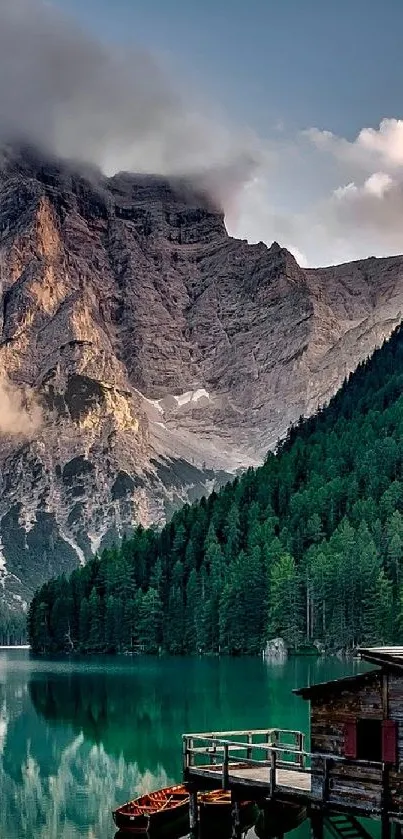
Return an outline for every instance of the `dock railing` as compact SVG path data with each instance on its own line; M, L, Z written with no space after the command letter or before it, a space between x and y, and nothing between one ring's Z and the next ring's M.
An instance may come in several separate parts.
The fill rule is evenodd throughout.
M213 732L183 735L183 778L187 781L197 778L220 778L222 789L229 789L230 777L240 782L253 784L254 780L266 786L268 792L272 797L278 790L298 793L323 802L336 800L342 787L347 798L351 787L351 773L360 772L361 778L366 783L366 776L381 789L386 765L379 762L356 760L342 756L307 752L305 748L305 735L299 731L271 728L261 730ZM267 774L259 772L261 768L267 769Z
M310 772L308 765L310 755L305 750L305 735L302 731L274 728L257 730L225 731L212 733L190 734L183 735L183 773L185 777L198 766L206 766L206 757L210 767L217 765L222 769L222 787L227 788L231 766L260 767L269 767L272 790L276 786L276 771L283 768L305 774Z

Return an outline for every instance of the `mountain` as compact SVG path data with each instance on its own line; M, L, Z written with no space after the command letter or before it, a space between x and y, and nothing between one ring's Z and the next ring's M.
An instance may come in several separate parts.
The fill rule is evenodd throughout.
M403 306L403 258L371 259L326 269L302 270L289 252L275 243L269 248L233 239L226 232L223 213L200 187L181 179L123 174L107 179L94 169L46 158L29 148L4 148L0 158L0 430L0 579L7 601L14 606L28 600L36 586L59 571L69 571L136 525L162 524L179 505L207 493L250 464L257 465L299 415L309 415L333 395L344 379L400 323Z
M282 636L291 649L307 645L334 650L350 650L361 644L397 643L401 637L403 617L403 326L370 360L360 366L325 409L292 429L275 454L270 453L262 467L250 470L207 499L181 509L160 532L140 529L118 549L105 551L102 558L73 573L69 580L60 578L44 585L32 599L29 620L30 640L34 650L52 652L70 649L93 652L112 652L144 648L148 653L163 649L171 653L221 652L259 654L271 638Z

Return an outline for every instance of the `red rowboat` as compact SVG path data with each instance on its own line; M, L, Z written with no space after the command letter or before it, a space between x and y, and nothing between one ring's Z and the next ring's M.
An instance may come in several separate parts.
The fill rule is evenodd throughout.
M146 834L152 830L159 829L188 816L189 806L189 793L183 784L162 789L139 797L113 810L113 818L116 825L122 832L142 835Z

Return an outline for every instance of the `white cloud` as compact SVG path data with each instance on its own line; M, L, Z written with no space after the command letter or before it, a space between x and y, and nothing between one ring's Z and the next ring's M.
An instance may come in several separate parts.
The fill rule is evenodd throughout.
M300 263L316 266L375 256L385 256L403 252L403 119L383 119L378 128L363 128L352 141L315 128L303 132L294 140L298 151L299 174L298 195L294 198L295 210L292 197L296 192L294 169L287 179L287 172L282 172L284 192L291 197L288 208L279 212L278 202L270 200L274 185L277 195L279 190L273 172L259 178L244 188L242 208L234 228L238 235L246 235L251 241L262 240L270 244L274 238L292 251Z
M377 168L388 171L392 171L403 167L403 119L385 118L381 122L378 128L366 127L360 130L356 138L350 141L331 132L313 127L301 133L320 151L328 153L347 164L349 163L362 169L372 171Z
M370 154L379 157L384 166L390 165L399 167L403 166L403 120L399 119L383 119L378 129L369 128L365 128L361 130L355 142L357 147Z
M369 255L382 256L403 251L403 119L383 119L378 128L363 128L352 142L329 132L312 129L305 134L320 154L326 153L329 167L336 161L338 177L352 174L353 178L335 188L329 196L324 195L313 210L307 213L307 220L313 216L321 220L321 242L319 246L325 253L325 259L334 260L334 244L337 243L337 259L354 258L364 258Z
M364 191L379 198L383 198L388 191L392 188L394 182L392 178L387 174L383 172L376 172L367 179L364 184Z
M394 185L393 179L387 174L383 172L376 172L366 179L362 186L357 186L353 181L344 186L334 189L334 197L340 201L352 199L356 199L359 197L372 196L379 199L384 198L386 194Z
M349 232L350 237L359 239L363 234L370 233L375 237L379 237L375 247L383 249L386 243L394 249L403 247L402 223L403 211L403 184L399 181L395 181L383 173L375 173L362 184L358 186L354 183L350 183L345 187L337 189L329 200L324 202L322 209L324 216L328 221L330 231L334 230L334 224L340 234Z

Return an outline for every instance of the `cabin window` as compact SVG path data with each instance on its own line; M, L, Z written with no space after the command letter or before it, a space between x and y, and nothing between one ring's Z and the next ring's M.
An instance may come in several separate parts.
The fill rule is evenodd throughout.
M357 724L357 759L378 762L382 762L382 721L371 719L358 719Z
M344 756L348 758L373 762L382 762L394 764L397 762L397 725L395 721L360 718L361 719L348 721L345 726Z

